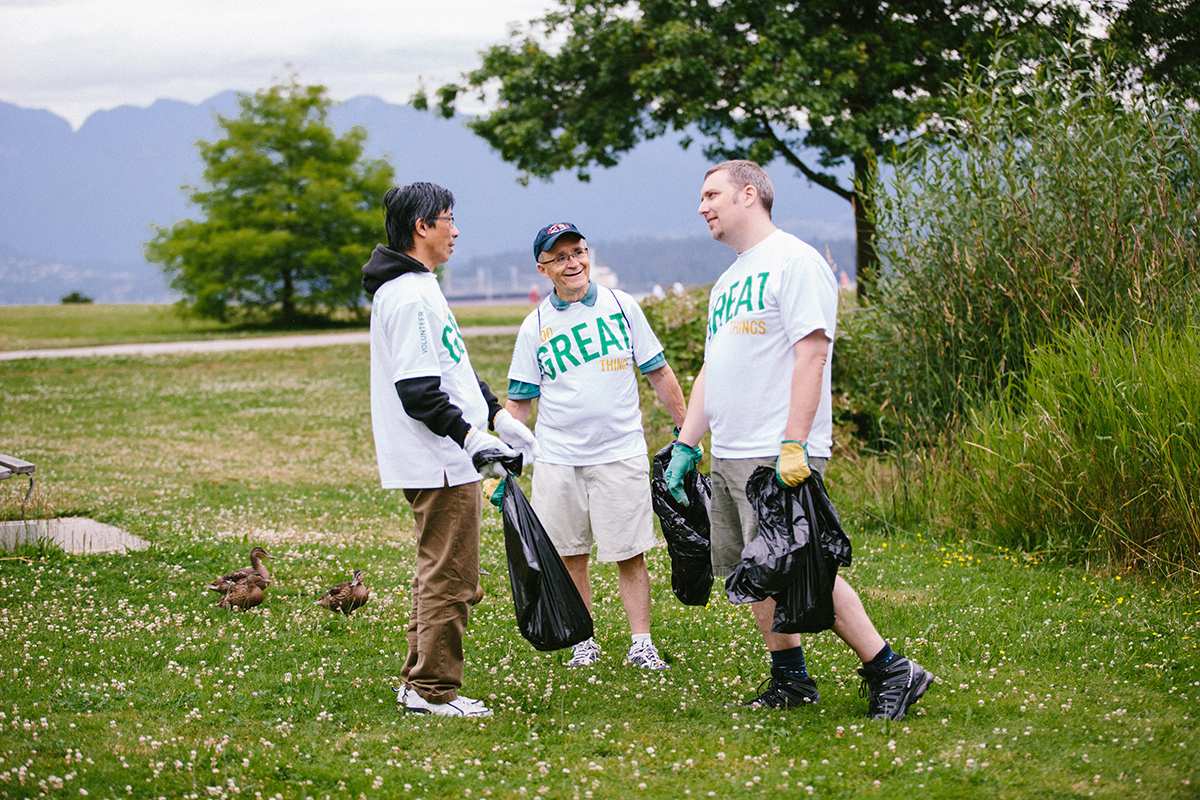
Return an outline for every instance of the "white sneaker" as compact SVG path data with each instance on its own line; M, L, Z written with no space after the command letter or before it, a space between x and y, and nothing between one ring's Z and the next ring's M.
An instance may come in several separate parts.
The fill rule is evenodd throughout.
M641 668L658 671L670 669L669 665L661 659L655 646L649 639L634 643L630 647L627 658L629 662Z
M573 657L567 662L567 667L577 667L593 665L599 661L601 652L599 645L595 642L594 638L590 637L586 640L573 646Z
M442 704L431 703L423 698L416 691L408 691L405 696L404 705L405 711L410 713L429 714L441 716L475 717L480 718L493 716L493 712L480 701L460 695L455 700Z

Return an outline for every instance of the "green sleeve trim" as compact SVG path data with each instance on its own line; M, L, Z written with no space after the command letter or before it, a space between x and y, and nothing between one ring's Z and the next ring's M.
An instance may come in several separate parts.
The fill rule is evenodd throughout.
M517 400L524 400L536 398L540 396L540 390L539 386L527 383L517 380L510 380L508 388L508 399Z
M639 366L640 372L644 375L648 373L663 368L667 363L664 354L661 353L646 363Z

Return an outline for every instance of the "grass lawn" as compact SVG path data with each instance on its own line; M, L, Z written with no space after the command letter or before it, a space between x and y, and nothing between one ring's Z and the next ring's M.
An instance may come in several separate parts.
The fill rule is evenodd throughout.
M172 305L124 305L64 304L60 305L10 306L0 308L0 350L20 350L117 344L278 335L289 333L327 332L331 327L282 329L268 327L245 327L208 320L181 317ZM510 305L469 304L453 307L461 326L490 325L519 325L532 306L522 304ZM339 329L366 328L365 318L361 324L337 323Z
M474 612L466 643L466 694L487 699L497 716L487 721L416 719L397 712L393 690L403 660L414 552L411 517L401 495L378 488L368 408L366 347L156 357L0 361L0 450L37 462L38 511L94 517L150 539L152 549L126 556L79 557L29 547L0 558L0 798L60 797L737 798L747 797L906 798L1194 798L1200 796L1200 595L1191 588L1057 566L965 542L880 533L839 489L839 463L832 463L828 482L856 547L853 566L845 571L885 637L940 677L928 694L899 722L868 721L852 654L830 633L806 637L807 659L823 696L819 707L788 712L729 710L724 703L753 695L769 663L747 608L729 606L717 587L708 608L685 608L672 596L665 548L651 553L654 635L672 670L648 675L622 664L628 640L614 569L602 566L594 575L596 624L604 658L594 669L566 670L564 653L538 654L519 635L514 624L499 517L488 505L483 529L484 601ZM203 584L245 561L253 544L268 549L276 579L263 606L241 615L218 609ZM312 601L357 566L365 571L375 599L349 619L330 615ZM512 341L482 336L468 341L475 368L491 385L502 389ZM12 518L25 483L0 481L0 512Z

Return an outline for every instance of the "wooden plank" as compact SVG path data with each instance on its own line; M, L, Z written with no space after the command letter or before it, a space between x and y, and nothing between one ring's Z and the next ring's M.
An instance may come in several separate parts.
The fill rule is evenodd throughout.
M15 457L4 454L0 454L0 468L5 468L9 470L14 474L32 474L35 470L34 464Z
M6 468L0 468L0 480L5 479L12 477L13 473L12 471Z

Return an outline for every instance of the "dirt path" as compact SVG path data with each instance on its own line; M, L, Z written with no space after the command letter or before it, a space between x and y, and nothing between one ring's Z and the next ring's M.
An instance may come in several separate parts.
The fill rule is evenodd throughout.
M338 333L293 335L269 337L124 344L89 347L74 347L27 350L0 351L0 361L34 358L98 357L111 356L149 356L169 354L274 349L285 349L365 344L369 343L369 333L364 330ZM477 326L461 328L464 336L516 335L518 326Z

